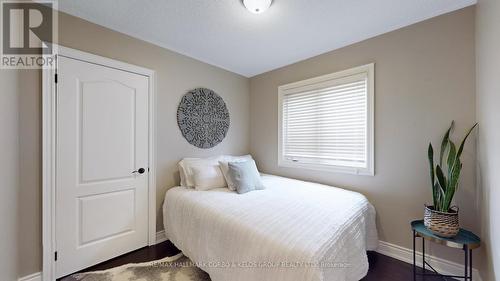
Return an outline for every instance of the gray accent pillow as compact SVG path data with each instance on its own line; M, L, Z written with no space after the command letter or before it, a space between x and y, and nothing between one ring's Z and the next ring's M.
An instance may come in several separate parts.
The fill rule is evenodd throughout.
M255 190L261 190L265 189L258 171L254 160L250 160L242 162L228 162L229 171L229 175L234 184L236 188L237 193L241 194L249 192Z

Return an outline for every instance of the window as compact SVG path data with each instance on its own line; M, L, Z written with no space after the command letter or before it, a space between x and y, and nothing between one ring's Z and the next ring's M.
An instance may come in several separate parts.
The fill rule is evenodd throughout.
M367 175L374 175L374 64L370 64L343 71L286 85L279 86L279 166L315 169Z

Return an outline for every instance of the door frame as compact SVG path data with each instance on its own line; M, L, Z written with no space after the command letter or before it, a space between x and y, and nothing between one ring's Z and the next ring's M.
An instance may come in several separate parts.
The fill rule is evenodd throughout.
M56 194L56 112L56 78L57 70L53 68L42 69L42 236L43 256L42 281L55 281L55 269L56 263L55 259L56 245L56 206L55 202ZM149 164L148 183L148 246L156 244L156 160L155 156L156 146L156 94L155 71L138 66L107 58L54 44L57 66L57 57L62 56L133 73L148 77L149 83L149 114L148 118L149 142L148 160Z

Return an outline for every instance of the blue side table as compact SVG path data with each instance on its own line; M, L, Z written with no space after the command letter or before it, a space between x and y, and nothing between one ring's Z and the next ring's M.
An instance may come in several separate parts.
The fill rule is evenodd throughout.
M425 227L423 220L411 221L411 225L413 232L413 280L416 281L417 275L422 276L425 281L425 276L434 276L456 278L472 281L472 250L480 246L480 238L470 231L461 228L459 232L454 238L446 238L435 235ZM450 247L464 250L464 276L446 275L439 274L425 259L425 240L427 240ZM416 237L422 237L422 273L417 273L416 266ZM424 273L427 265L434 273Z

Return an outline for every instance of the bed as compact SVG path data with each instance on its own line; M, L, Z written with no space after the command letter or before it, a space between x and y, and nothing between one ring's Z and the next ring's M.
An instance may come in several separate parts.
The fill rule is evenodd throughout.
M235 193L226 188L219 188L206 191L199 191L184 187L175 187L167 191L163 207L164 224L167 237L172 242L199 267L208 273L213 281L253 281L257 280L288 281L318 281L322 280L349 281L359 280L367 274L368 268L367 250L373 250L377 247L378 241L375 223L375 210L365 197L358 193L334 187L269 175L262 175L262 180L267 189L240 194Z

